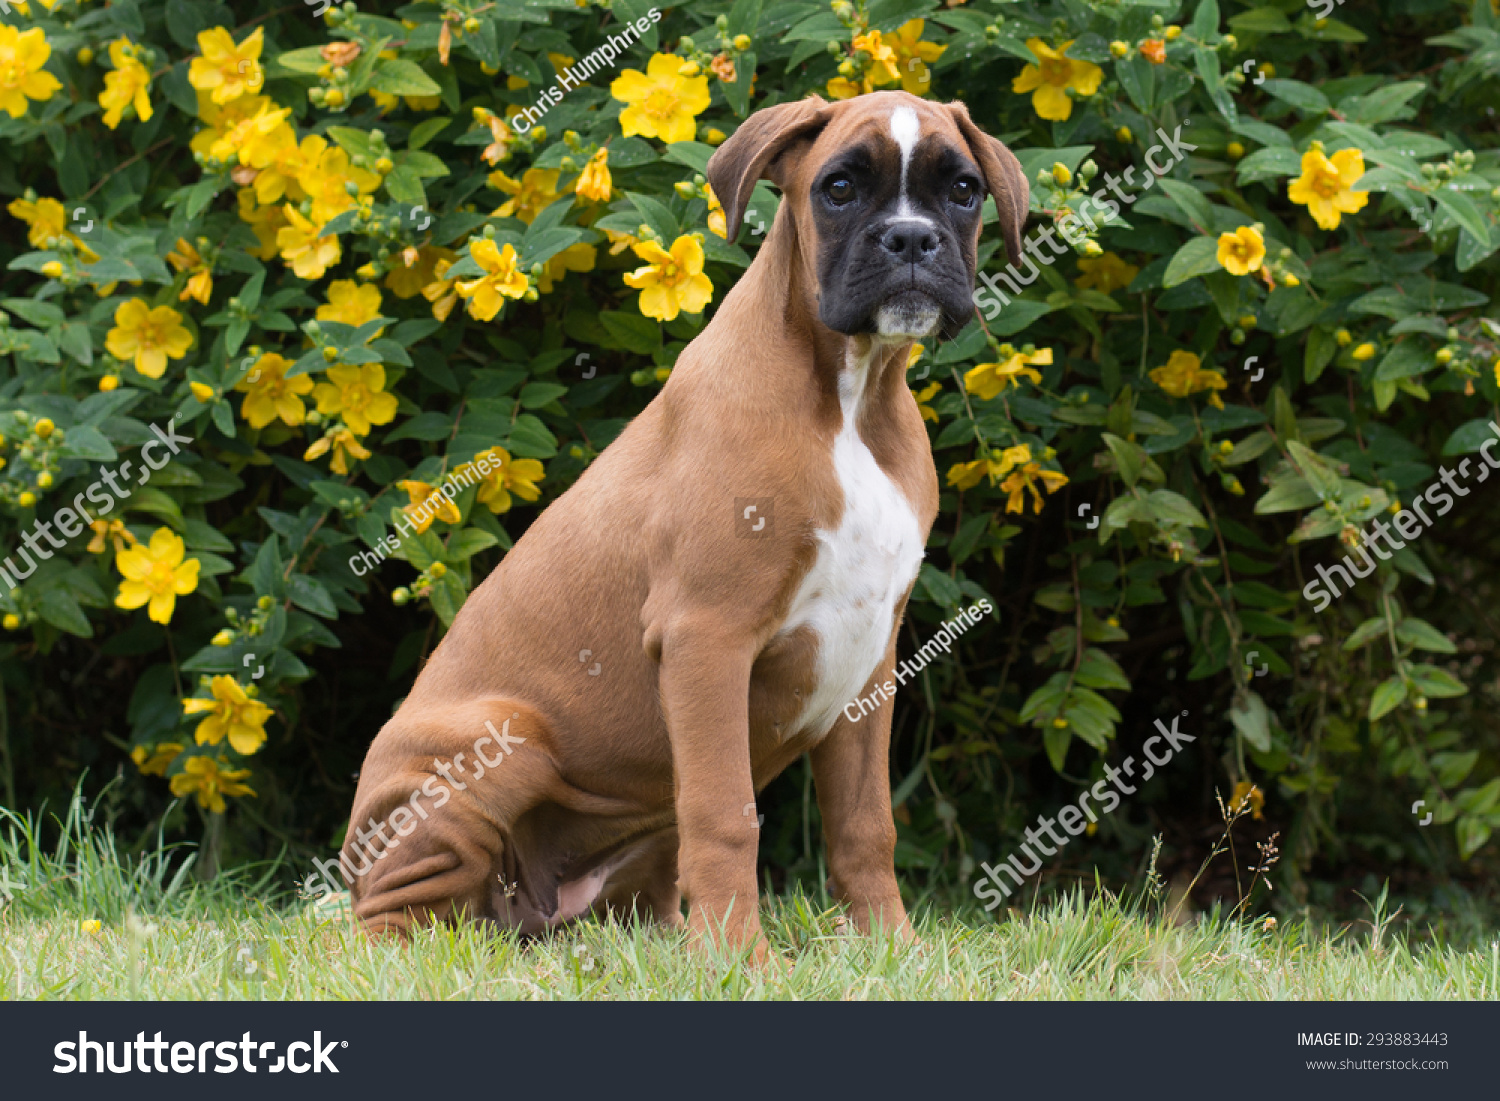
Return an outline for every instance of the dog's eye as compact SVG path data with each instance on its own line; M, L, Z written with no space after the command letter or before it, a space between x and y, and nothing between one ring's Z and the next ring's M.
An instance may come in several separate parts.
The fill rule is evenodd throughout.
M962 179L955 182L952 186L949 197L950 201L960 206L967 206L971 204L977 193L977 188L973 181L966 179Z
M825 184L824 191L830 201L837 205L844 205L852 201L855 197L855 188L851 179L846 176L840 175L832 178Z

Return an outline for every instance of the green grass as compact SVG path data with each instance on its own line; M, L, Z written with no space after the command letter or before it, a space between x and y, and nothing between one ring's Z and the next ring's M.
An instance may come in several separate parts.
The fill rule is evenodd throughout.
M144 860L121 860L109 829L94 825L76 800L54 845L43 853L33 823L5 814L10 836L0 839L0 874L25 884L0 911L0 998L15 999L924 999L1494 999L1500 996L1500 941L1480 935L1469 948L1397 931L1379 899L1368 921L1337 929L1285 919L1276 927L1209 914L1174 926L1155 907L1126 902L1106 893L1075 893L1000 923L928 909L915 917L922 945L914 950L845 933L838 909L800 893L767 900L762 913L768 936L787 966L756 968L731 955L691 949L684 937L649 929L591 922L531 943L473 926L427 929L408 946L370 943L352 930L339 898L311 905L271 886L291 879L289 868L230 873L202 883L192 872L190 854L160 844Z

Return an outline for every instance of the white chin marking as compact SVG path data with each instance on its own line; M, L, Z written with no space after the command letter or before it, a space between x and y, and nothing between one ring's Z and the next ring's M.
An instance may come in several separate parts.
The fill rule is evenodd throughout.
M930 335L938 326L940 319L940 310L927 299L919 304L899 301L882 305L878 310L875 318L877 335L882 338L899 340L908 339L919 339Z

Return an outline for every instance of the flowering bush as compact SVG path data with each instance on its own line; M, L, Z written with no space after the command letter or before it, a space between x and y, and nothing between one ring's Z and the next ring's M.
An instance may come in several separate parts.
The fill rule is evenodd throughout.
M737 243L703 174L712 149L754 109L810 94L846 99L884 87L966 104L978 123L1013 146L1034 183L1027 255L1008 260L993 233L981 243L986 293L973 323L909 364L945 490L901 645L921 644L958 605L987 596L999 613L898 703L895 751L901 864L961 879L1036 813L1148 733L1151 717L1186 708L1205 748L1196 777L1179 766L1103 829L1111 850L1140 848L1128 821L1153 808L1173 844L1190 847L1215 790L1287 832L1293 884L1315 861L1467 860L1500 824L1492 531L1486 486L1417 542L1391 539L1349 597L1316 601L1318 571L1492 437L1500 330L1486 315L1500 242L1500 161L1492 138L1500 25L1488 2L1363 2L1321 19L1297 0L948 0L705 0L659 9L641 0L440 0L395 7L13 0L0 25L0 502L3 801L32 804L71 785L82 767L128 776L115 795L143 822L172 794L202 809L211 848L227 858L337 841L362 750L474 585L651 397L764 238L777 198L761 183ZM767 852L781 867L810 868L790 814ZM1449 830L1413 830L1420 798Z

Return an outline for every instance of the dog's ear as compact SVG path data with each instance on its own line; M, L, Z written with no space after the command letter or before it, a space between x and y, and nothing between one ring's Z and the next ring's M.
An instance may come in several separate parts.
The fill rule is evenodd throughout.
M970 117L964 103L955 101L948 106L961 133L979 164L985 179L986 188L994 198L1003 238L1011 263L1019 262L1021 254L1021 231L1029 211L1029 186L1018 160L1004 144L980 130Z
M714 152L707 166L707 178L725 213L728 240L733 243L741 227L743 216L756 181L764 177L781 187L785 174L778 159L799 139L812 136L826 124L829 104L819 96L810 97L760 110L753 114Z

